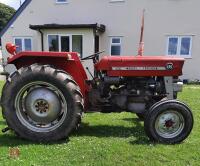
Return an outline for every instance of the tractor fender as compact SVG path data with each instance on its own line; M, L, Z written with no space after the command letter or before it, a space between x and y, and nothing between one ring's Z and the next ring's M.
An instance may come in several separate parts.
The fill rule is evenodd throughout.
M10 64L14 64L17 69L19 69L22 67L26 67L36 63L39 64L44 65L48 64L53 66L58 69L62 70L70 74L79 86L84 97L86 95L89 89L88 85L85 83L87 79L88 79L85 71L83 65L82 65L77 53L73 52L20 52L19 54L13 55L9 57L7 63Z

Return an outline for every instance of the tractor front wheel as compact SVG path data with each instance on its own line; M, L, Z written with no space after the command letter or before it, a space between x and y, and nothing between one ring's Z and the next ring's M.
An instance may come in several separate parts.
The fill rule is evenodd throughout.
M164 100L153 105L146 116L144 123L144 125L146 133L151 140L158 142L170 144L173 144L181 142L188 137L193 127L193 116L188 106L181 102L176 100Z
M16 134L23 138L28 139L33 141L44 142L49 142L67 138L72 130L76 128L81 118L81 114L83 111L83 99L82 95L78 86L71 76L65 72L60 70L55 69L47 65L39 65L35 64L26 68L22 68L11 75L3 89L1 101L2 103L3 113L9 127L10 128L15 131Z

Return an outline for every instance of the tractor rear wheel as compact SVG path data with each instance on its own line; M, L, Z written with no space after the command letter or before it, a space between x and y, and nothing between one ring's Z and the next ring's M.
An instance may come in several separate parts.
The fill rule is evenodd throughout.
M48 65L41 65L35 64L28 67L20 69L11 75L7 81L3 89L1 101L2 105L3 111L4 116L9 127L14 130L17 135L23 138L39 142L49 142L67 138L73 129L75 129L79 124L81 119L81 115L83 111L83 97L78 86L71 76L62 70L58 70L53 68Z

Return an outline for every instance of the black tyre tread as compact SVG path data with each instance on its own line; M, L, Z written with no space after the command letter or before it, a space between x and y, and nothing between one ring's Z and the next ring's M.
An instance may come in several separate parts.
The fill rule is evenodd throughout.
M3 87L2 91L1 100L2 114L2 115L5 120L5 113L4 115L5 110L3 106L3 101L6 100L6 98L5 100L6 94L5 93L7 88L8 88L10 82L8 81L7 80Z
M187 138L192 130L193 126L193 116L190 109L189 108L186 104L177 100L164 100L154 104L150 109L148 112L148 113L145 118L144 125L145 132L146 134L150 139L150 140L162 143L170 144L174 144L182 142L183 140ZM166 107L175 107L185 109L186 111L187 116L184 117L187 122L186 121L187 128L184 129L184 132L186 131L186 135L185 132L184 134L183 132L179 138L171 139L167 139L159 138L158 135L157 137L153 131L153 127L150 125L153 120L152 117L152 115L156 114L160 111L159 108L163 106L164 106L164 108L166 103Z
M17 71L10 75L3 88L2 92L1 103L2 107L2 111L4 118L5 118L9 128L12 129L18 136L22 135L14 128L16 124L12 124L12 122L9 118L5 117L10 115L9 111L11 111L9 105L9 101L11 96L9 96L9 92L10 92L12 87L16 86L17 79L18 80L23 80L26 75L29 74L35 74L39 73L53 75L53 72L56 79L61 81L62 84L66 84L64 86L70 90L71 96L73 96L75 103L75 117L69 128L71 128L66 132L61 134L64 135L63 139L68 137L68 136L72 131L73 129L77 129L81 121L82 116L84 107L84 103L83 96L80 91L80 89L78 85L69 74L64 71L57 69L53 68L52 66L48 65L33 64L33 65L23 68L21 68ZM44 137L39 139L39 140L32 137L32 138L23 135L22 138L30 139L30 140L42 142L49 142L49 139ZM60 139L59 135L54 137L56 138L51 138L50 141L55 141Z

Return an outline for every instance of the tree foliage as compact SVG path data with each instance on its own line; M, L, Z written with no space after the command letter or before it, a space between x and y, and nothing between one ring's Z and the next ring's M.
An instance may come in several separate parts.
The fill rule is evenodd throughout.
M0 32L2 30L12 16L15 12L15 9L4 4L0 3Z

